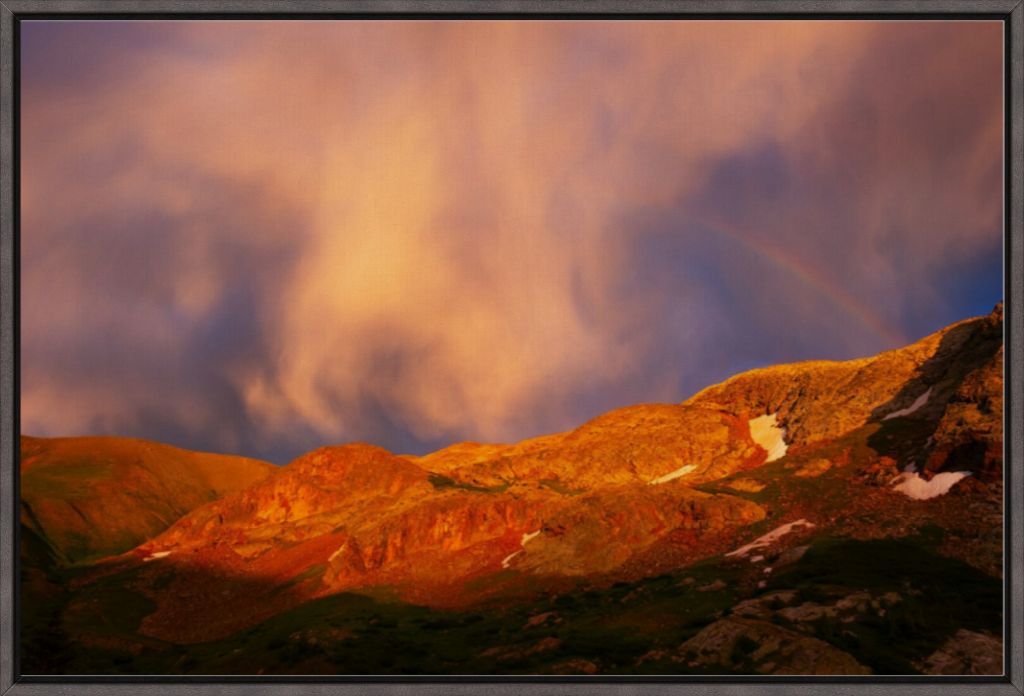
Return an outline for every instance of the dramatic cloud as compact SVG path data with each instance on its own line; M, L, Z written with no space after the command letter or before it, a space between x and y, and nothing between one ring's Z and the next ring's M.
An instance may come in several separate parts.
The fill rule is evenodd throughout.
M568 428L607 409L641 401L675 401L740 369L787 360L852 357L891 348L962 317L986 311L1001 297L1002 161L1002 28L996 22L293 22L26 22L22 38L22 431L42 435L106 433L149 437L188 447L245 453L280 461L324 443L366 439L398 451L423 451L460 439L509 440Z

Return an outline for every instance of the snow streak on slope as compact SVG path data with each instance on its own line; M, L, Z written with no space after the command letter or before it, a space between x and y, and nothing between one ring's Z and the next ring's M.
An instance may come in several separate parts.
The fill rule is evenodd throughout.
M511 560L522 552L528 542L540 534L541 530L539 529L529 533L524 533L521 538L521 546L522 548L507 556L502 561L501 566L506 569L510 567Z
M783 536L787 534L795 528L801 526L812 528L816 526L805 519L800 519L781 526L751 542L731 552L724 554L727 556L744 556L751 551L755 549L769 546Z
M932 390L930 386L926 391L915 400L910 406L886 415L882 420L887 420L898 417L909 415L919 410L922 406L926 404L930 396Z
M669 473L654 479L648 482L651 485L661 484L678 478L694 471L697 466L690 464L689 465L685 465Z

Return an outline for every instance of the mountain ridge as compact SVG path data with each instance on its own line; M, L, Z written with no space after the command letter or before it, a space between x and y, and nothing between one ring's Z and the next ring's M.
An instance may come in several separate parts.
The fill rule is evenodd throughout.
M460 442L424 456L397 455L364 442L317 448L239 488L192 507L160 532L81 571L62 616L114 578L147 605L128 638L186 647L234 639L315 604L354 593L443 612L507 612L575 592L611 592L616 586L649 587L659 576L705 567L719 579L677 590L704 607L704 595L755 598L773 587L775 568L805 568L802 555L842 540L856 544L919 538L935 556L986 579L1001 574L1002 436L1002 304L987 315L958 322L900 349L848 362L810 361L748 371L700 391L680 404L641 404L615 409L568 431L503 445ZM780 655L774 669L888 669L882 656L854 651L859 663L835 637L788 618L785 596L757 615L715 626L726 617L710 615L707 635L686 628L685 646L630 658L635 669L741 663L717 650L705 650L709 640L741 645L740 633L767 645L794 631L807 639L799 650ZM787 631L768 630L762 617L781 616ZM939 664L941 659L917 654L914 665ZM820 650L822 663L808 657L823 641L833 647ZM884 607L873 594L864 606ZM905 603L908 589L893 588Z

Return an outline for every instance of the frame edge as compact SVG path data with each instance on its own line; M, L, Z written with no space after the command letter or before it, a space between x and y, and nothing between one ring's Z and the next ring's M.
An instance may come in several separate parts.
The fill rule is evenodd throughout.
M15 558L14 495L17 491L14 458L15 423L14 364L15 309L14 266L14 69L14 31L15 16L6 4L0 2L0 279L0 393L0 487L4 491L0 498L0 613L4 614L0 626L0 693L6 693L14 686L16 678L15 649L17 629L14 589Z
M1024 693L1024 561L1024 532L1020 521L1024 518L1024 500L1019 489L1024 476L1024 420L1020 416L1020 410L1024 405L1024 131L1024 18L1024 4L1018 2L1008 17L1008 88L1010 100L1005 127L1008 138L1008 166L1006 226L1005 235L1009 268L1005 269L1008 279L1004 302L1007 307L1004 344L1009 343L1009 369L1006 373L1009 409L1004 414L1007 425L1003 440L1008 452L1007 483L1003 495L1010 495L1007 524L1010 549L1004 549L1008 568L1007 589L1008 611L1010 623L1006 643L1008 662L1006 666L1010 682L1018 693Z
M1022 0L854 0L685 0L644 0L635 4L629 0L221 0L214 2L190 0L46 0L3 0L14 13L27 16L36 15L127 13L138 15L153 15L165 13L202 14L243 14L266 13L278 14L443 13L474 13L485 14L538 13L570 16L582 13L611 14L707 14L757 13L836 14L865 13L893 14L908 13L948 14L975 13L1006 17Z
M511 682L500 684L260 684L18 683L14 651L18 635L15 619L16 523L13 492L17 493L15 364L16 312L14 214L15 22L34 13L139 12L135 0L1 0L0 5L0 323L0 489L0 589L0 695L83 694L87 695L114 694L213 693L231 696L254 693L277 694L389 694L400 693L511 696L523 692L522 684ZM934 13L977 11L1004 13L1007 26L1007 140L1006 277L1006 333L1010 355L1006 389L1011 407L1007 412L1006 443L1010 452L1006 492L1019 488L1024 476L1024 422L1019 413L1024 404L1024 88L1024 0L934 0ZM519 12L542 11L570 15L577 12L629 13L628 4L614 0L568 0L556 11L550 3L527 0L393 0L299 0L290 3L277 0L228 1L215 4L234 8L217 12L349 12L409 12L416 8L430 12ZM962 694L981 696L1024 695L1024 529L1024 497L1018 494L1008 501L1007 597L1009 601L1005 683L958 685ZM773 12L875 12L898 13L922 6L917 0L782 0L770 3L741 0L695 0L687 13L748 12L758 6ZM701 694L744 692L749 689L777 694L818 694L822 684L562 684L551 684L551 693L620 696L647 694L667 696L687 687ZM938 684L873 684L831 684L834 695L845 696L861 693L880 694L894 688L906 694L931 694ZM204 11L186 0L153 0L151 13ZM679 3L667 0L664 7L680 7Z

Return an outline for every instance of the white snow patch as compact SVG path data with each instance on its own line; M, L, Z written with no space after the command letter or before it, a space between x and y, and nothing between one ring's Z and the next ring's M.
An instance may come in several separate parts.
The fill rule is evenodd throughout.
M521 546L525 547L527 543L540 534L541 530L539 529L535 531L530 533L523 533L521 540Z
M501 566L506 569L510 567L509 565L512 559L516 556L522 553L522 548L509 555L505 557L502 561Z
M748 420L751 437L755 443L767 451L766 463L774 461L784 456L787 450L787 445L784 439L785 429L778 425L777 413L772 413Z
M167 557L167 556L171 555L172 551L161 551L157 552L152 552L148 557L143 558L143 562L147 562Z
M649 485L653 485L665 483L690 473L696 469L696 466L692 464L687 464L669 473L654 479L648 482Z
M926 391L915 400L910 406L891 413L885 416L882 420L886 420L911 414L915 412L925 405L929 399L932 389L930 386Z
M347 546L347 542L341 545L336 551L334 551L328 559L329 563L334 561L341 553L343 553Z
M816 526L805 519L800 519L781 526L751 542L731 552L724 555L729 556L744 556L752 550L770 545L794 529L795 527L802 526L809 528Z
M946 494L957 482L971 475L971 472L962 471L958 472L945 472L937 474L930 480L923 479L917 472L907 472L900 475L894 480L893 489L917 500L925 500Z
M538 529L533 532L523 534L521 538L521 546L522 548L507 556L503 559L501 564L502 568L509 568L511 560L518 555L523 552L523 549L527 543L536 537L542 532Z
M750 558L751 563L756 563L760 562L764 560L764 556L762 555L755 555Z
M769 574L773 571L772 567L765 567L763 570L764 574Z

